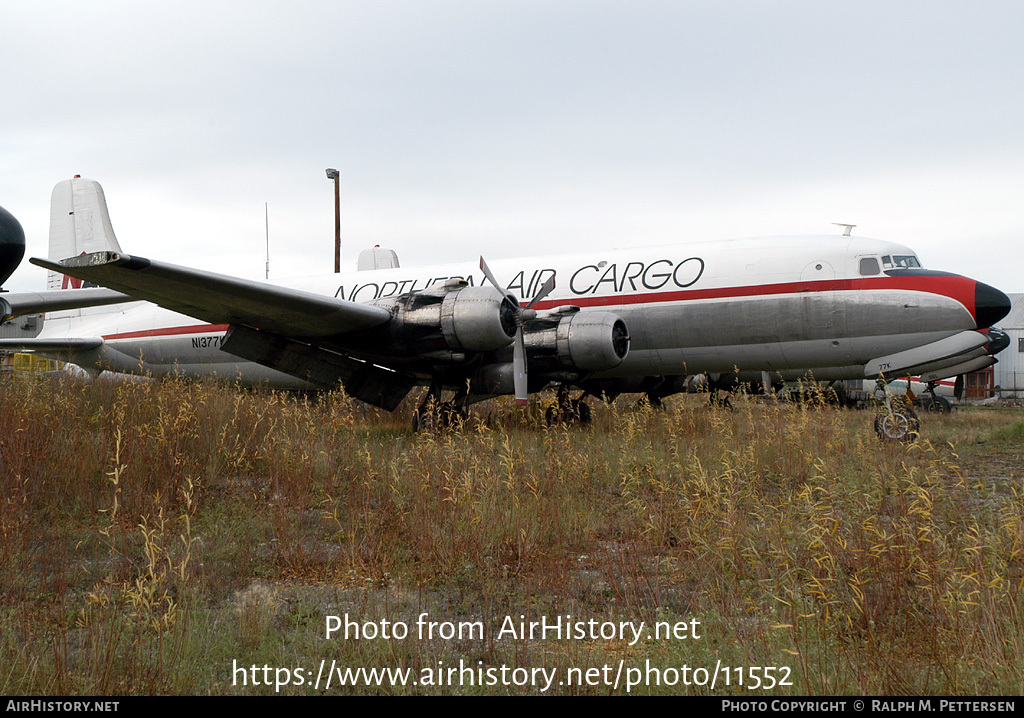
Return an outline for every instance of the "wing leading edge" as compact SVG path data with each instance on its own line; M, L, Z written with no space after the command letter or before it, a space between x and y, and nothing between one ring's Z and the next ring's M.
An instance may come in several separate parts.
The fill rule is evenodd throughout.
M57 262L36 258L30 260L33 264L107 287L139 299L144 299L167 309L215 324L245 325L286 337L312 339L362 330L390 321L391 313L384 309L290 288L213 273L114 252L97 252Z
M415 377L319 346L328 338L381 325L393 318L389 310L299 290L153 261L116 252L105 251L73 257L58 263L33 257L31 263L116 290L206 322L231 325L221 346L223 351L303 379L320 388L335 388L341 383L352 397L393 411L415 383ZM76 345L63 345L63 349L82 348L96 340L87 339Z

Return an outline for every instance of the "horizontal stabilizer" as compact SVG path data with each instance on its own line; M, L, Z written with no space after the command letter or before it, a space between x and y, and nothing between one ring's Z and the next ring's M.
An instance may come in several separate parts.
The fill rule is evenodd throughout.
M116 290L213 324L241 324L292 337L324 337L369 328L389 321L392 315L386 309L295 289L159 262L115 252L97 252L64 260L58 263L36 258L30 260L33 264Z
M17 316L122 303L136 301L132 298L116 291L104 288L90 288L88 289L62 290L49 290L40 292L6 293L0 296L0 323Z

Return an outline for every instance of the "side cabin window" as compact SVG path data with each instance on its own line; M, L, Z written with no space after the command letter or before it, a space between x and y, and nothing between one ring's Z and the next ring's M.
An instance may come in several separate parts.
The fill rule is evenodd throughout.
M860 276L868 276L877 275L881 273L881 272L877 258L873 257L865 257L860 260L859 267Z

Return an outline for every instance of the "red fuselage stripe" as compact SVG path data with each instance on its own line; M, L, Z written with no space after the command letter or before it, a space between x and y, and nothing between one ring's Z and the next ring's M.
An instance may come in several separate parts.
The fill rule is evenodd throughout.
M203 324L199 325L170 327L113 334L103 336L103 339L108 341L121 339L144 338L168 336L205 333L226 332L230 325L225 324Z
M536 306L539 310L567 304L572 304L583 307L610 306L647 303L761 296L818 292L831 292L865 290L895 290L923 292L949 297L960 303L974 316L975 281L961 276L892 277L825 280L673 291L652 294L581 296L565 299L541 301Z

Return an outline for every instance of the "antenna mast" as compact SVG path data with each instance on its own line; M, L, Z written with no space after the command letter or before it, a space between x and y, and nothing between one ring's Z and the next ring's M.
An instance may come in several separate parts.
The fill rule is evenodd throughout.
M265 202L265 217L266 239L266 255L265 278L269 280L269 268L270 264L269 245L269 217L268 202Z

